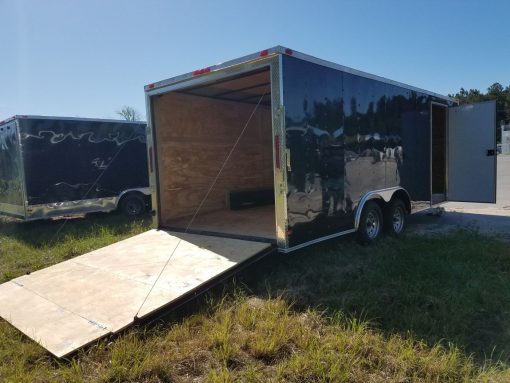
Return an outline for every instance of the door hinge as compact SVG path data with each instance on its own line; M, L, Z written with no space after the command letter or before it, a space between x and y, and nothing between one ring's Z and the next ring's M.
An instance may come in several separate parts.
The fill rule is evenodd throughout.
M486 155L489 156L494 156L495 154L495 150L493 149L489 149L486 151Z

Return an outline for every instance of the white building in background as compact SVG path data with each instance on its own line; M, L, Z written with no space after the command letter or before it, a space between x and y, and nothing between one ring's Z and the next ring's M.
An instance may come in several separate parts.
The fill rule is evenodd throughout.
M510 154L510 124L506 124L508 125L501 125L501 154Z

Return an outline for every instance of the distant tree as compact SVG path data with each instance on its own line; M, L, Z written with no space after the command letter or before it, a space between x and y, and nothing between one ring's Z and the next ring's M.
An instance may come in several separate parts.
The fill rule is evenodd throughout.
M133 107L129 106L123 106L121 109L115 112L126 120L131 121L136 121L140 120L140 115Z
M484 95L477 89L470 89L469 91L463 88L461 88L459 92L455 94L450 94L449 96L453 97L459 100L460 103L463 104L475 103L484 101L486 99Z

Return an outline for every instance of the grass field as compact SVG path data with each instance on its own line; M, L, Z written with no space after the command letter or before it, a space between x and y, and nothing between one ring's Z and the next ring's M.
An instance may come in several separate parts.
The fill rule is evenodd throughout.
M401 239L385 238L373 246L361 246L348 238L316 246L297 253L266 258L212 292L155 324L138 326L117 337L100 341L69 359L58 361L7 323L0 319L0 381L13 382L263 382L270 381L307 382L455 382L469 381L510 382L510 247L505 243L465 231L445 236L429 237L406 236ZM85 219L70 220L62 227L62 222L39 222L20 224L9 221L0 221L0 281L4 282L21 274L47 266L143 231L150 226L149 220L130 221L118 215L96 215Z

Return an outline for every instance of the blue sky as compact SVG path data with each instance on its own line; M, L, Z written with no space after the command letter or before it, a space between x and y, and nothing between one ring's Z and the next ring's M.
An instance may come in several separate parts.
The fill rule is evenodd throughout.
M109 118L117 118L115 111L124 105L133 106L145 117L143 85L277 45L283 45L314 56L443 94L456 92L461 87L484 90L495 81L510 86L510 1L459 0L397 1L393 0L353 1L234 1L84 0L80 1L48 0L0 0L0 120L15 114L33 114Z

